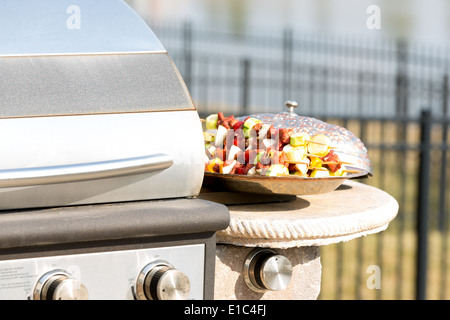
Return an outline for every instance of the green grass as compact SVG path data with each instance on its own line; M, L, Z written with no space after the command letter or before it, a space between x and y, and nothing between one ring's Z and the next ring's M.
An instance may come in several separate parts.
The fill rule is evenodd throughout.
M377 235L372 235L347 242L321 247L322 281L320 299L381 299L385 300L396 299L406 300L415 298L416 256L416 234L411 230L400 233L397 227L393 227ZM429 236L427 275L427 299L450 299L450 278L442 267L442 258L450 268L450 254L446 254L442 249L444 239L438 231L431 231ZM380 267L381 289L372 289L368 287L367 282L373 273L368 273L368 268L371 264ZM338 268L341 268L342 276L337 278ZM450 238L447 234L447 245L450 245ZM362 253L358 261L358 251ZM401 245L402 250L398 251Z
M322 287L319 299L415 299L416 263L416 248L417 236L415 229L418 188L419 153L418 149L378 149L376 145L396 145L402 129L394 122L383 123L376 121L365 122L365 145L374 147L369 149L369 156L374 167L374 176L363 182L389 192L400 204L399 214L389 226L387 230L377 234L321 248L322 276ZM434 149L431 155L431 173L429 217L430 227L428 244L427 299L450 299L450 231L444 236L436 230L439 207L439 188L441 151ZM372 265L379 266L381 275L381 289L368 289L367 280L371 274L367 273L367 268ZM410 124L405 129L405 142L412 146L417 146L420 141L420 132L418 124ZM338 121L328 120L328 122L343 125L359 137L361 132L361 123L357 121L349 121L344 124ZM439 127L433 127L432 140L435 145L441 143L442 133ZM446 181L450 182L450 167L447 171ZM446 199L446 216L449 211L449 200Z

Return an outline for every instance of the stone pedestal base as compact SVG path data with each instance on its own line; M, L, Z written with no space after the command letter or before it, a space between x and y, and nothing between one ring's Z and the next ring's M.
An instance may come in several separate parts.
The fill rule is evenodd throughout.
M376 188L353 181L347 181L334 191L321 194L298 197L291 201L283 201L270 203L242 204L229 205L230 223L227 229L217 232L215 291L215 299L235 299L239 300L274 299L285 300L316 299L320 293L321 271L319 248L325 245L346 241L385 230L398 211L398 202L385 192ZM242 268L248 253L256 247L272 249L289 259L293 267L292 277L287 288L281 291L255 292L248 288L243 277Z
M282 249L273 249L278 253L283 255L290 260L293 267L292 277L288 287L282 291L270 291L262 293L255 292L248 288L244 280L242 270L245 259L249 252L255 248L230 245L217 244L216 253L216 269L214 297L217 300L312 300L317 299L320 292L321 274L320 254L319 247L314 246Z

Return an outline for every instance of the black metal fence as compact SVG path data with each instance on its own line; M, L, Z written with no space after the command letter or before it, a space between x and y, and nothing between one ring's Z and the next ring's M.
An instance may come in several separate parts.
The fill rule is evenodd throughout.
M237 115L266 112L281 112L285 100L298 100L300 114L314 117L346 127L360 137L367 147L375 169L374 178L360 181L384 189L398 200L400 207L398 215L387 230L378 234L322 248L323 279L320 299L450 299L448 269L450 261L450 236L448 230L449 201L447 184L450 180L447 159L449 151L448 114L448 64L450 60L447 49L415 46L400 40L372 40L304 33L286 29L251 35L205 30L188 22L178 25L151 25L175 62L188 86L200 114L204 115L218 111ZM373 288L367 284L367 266L377 266L381 273L381 285Z

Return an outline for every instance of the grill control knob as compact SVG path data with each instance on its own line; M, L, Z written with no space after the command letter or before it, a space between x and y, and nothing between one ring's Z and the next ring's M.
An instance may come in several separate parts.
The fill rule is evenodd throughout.
M176 269L171 265L165 261L157 260L145 266L142 270L137 278L135 291L137 300L183 300L188 298L190 293L190 282L188 277L182 272Z
M45 274L45 275L41 277L35 287L33 298L36 300L88 300L88 292L86 288L78 279L72 278L69 274L62 270L55 270Z
M243 275L245 282L250 289L256 292L277 291L286 289L292 277L292 264L285 256L281 255L270 249L256 249L251 251L244 262L243 271Z

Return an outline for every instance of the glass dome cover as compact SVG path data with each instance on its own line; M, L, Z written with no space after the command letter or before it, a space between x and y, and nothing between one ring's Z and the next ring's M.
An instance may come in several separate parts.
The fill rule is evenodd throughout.
M276 114L267 113L265 114L254 114L249 116L259 119L264 123L274 125L276 129L287 128L291 128L295 133L300 132L306 132L312 137L318 134L323 134L331 139L332 148L341 161L349 162L353 168L357 168L367 172L368 177L373 175L373 167L368 155L367 149L362 141L354 134L345 128L325 122L315 118L302 116L292 112L283 112Z

